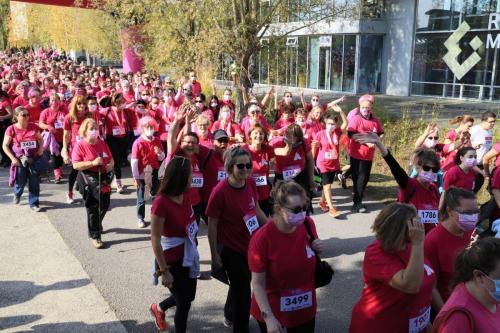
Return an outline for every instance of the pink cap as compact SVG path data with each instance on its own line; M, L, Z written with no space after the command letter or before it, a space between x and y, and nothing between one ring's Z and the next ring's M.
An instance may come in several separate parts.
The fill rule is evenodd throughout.
M139 122L141 128L146 128L144 127L150 126L154 128L156 130L158 130L158 125L157 121L153 118L149 116L145 116L141 118Z
M360 104L365 101L367 101L371 103L372 104L374 103L375 99L376 98L372 95L366 94L362 96L359 99L359 104Z

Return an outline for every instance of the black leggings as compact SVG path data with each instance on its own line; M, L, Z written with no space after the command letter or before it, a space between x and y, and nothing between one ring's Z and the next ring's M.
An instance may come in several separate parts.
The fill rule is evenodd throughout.
M289 333L313 333L315 329L315 319L312 319L312 320L298 326L292 327L286 327L286 332ZM261 333L267 333L267 328L265 323L263 322L258 321L259 328Z
M231 249L225 247L222 249L221 256L223 266L227 273L230 284L224 310L225 318L233 322L233 333L249 333L249 319L251 300L251 286L250 288L251 275L248 266L248 261L246 256Z
M0 124L0 151L1 161L2 163L6 163L8 161L10 165L10 160L6 153L4 151L1 145L3 143L6 130L7 127L1 121Z
M119 180L122 178L122 170L121 172L122 164L127 160L128 150L128 141L129 143L128 137L118 138L111 136L106 138L106 142L110 149L112 156L114 160L114 171L116 179Z
M352 175L353 187L353 203L358 204L362 203L365 189L369 180L372 166L372 161L360 160L350 157Z
M189 268L182 266L182 260L171 265L169 270L174 279L172 288L169 288L171 295L159 304L160 310L165 311L176 305L176 309L174 317L175 331L178 333L182 333L186 332L188 315L192 302L195 298L197 283L197 278L189 278Z
M79 172L71 167L71 171L68 177L68 192L73 192L74 186L75 183L77 178L78 173Z

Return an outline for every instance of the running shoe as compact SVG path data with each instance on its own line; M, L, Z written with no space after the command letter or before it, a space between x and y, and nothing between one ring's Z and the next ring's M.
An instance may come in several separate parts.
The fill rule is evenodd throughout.
M92 243L95 248L98 249L102 248L103 244L104 243L100 240L102 239L92 239Z
M67 204L73 204L74 202L73 196L73 192L68 192L66 196L66 200Z
M124 186L123 188L121 180L116 180L117 193L121 194L124 193Z
M330 209L328 213L329 215L330 216L334 218L336 218L340 216L342 214L335 209L337 208L333 208L331 209Z
M367 213L368 211L365 205L361 204L359 206L359 210L357 210L361 213Z
M33 206L29 208L34 212L41 212L41 208L38 206Z
M319 206L323 212L328 212L329 210L327 203L323 200L321 199L319 202Z
M165 312L160 310L158 305L156 303L152 303L150 307L150 311L151 315L155 318L155 324L158 330L161 331L165 331L168 329L168 325L165 319Z
M343 189L347 189L346 177L341 173L338 173L337 177L338 177L340 184Z
M224 318L223 325L227 328L231 328L232 330L233 326L233 322L229 320L226 318Z
M147 226L144 220L142 219L138 219L138 220L137 224L139 228L145 228Z
M16 196L14 196L13 201L14 204L16 205L20 203L20 197Z

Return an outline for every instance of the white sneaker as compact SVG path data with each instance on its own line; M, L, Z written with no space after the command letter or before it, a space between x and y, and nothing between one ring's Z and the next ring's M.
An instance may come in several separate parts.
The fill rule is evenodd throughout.
M124 186L123 188L121 180L116 180L116 183L117 193L122 194L124 191Z
M72 204L74 203L73 194L72 192L68 192L66 196L66 200L67 204Z
M138 219L138 220L137 224L139 228L145 228L146 226L146 224L144 220L142 219Z

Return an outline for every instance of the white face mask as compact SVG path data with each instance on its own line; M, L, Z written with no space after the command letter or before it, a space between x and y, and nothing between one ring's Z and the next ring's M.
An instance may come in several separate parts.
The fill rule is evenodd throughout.
M367 117L370 113L370 109L366 108L362 108L361 107L360 112L363 117Z
M437 141L435 140L430 139L426 138L425 142L425 146L428 148L432 148L431 149L435 147L437 143Z
M472 168L475 166L476 166L477 162L476 158L465 158L464 163L467 167Z
M154 129L152 129L148 128L147 130L146 128L144 132L147 137L153 137L154 133Z
M223 98L223 100L227 102L228 101L230 100L231 96L229 95L224 95Z
M419 177L423 182L428 183L435 181L436 175L435 173L431 171L427 171L421 170L419 174Z
M317 101L311 101L311 105L314 107L318 106L319 104L319 102Z
M87 133L88 137L91 138L96 138L97 136L97 130L88 130Z
M326 130L331 133L332 132L336 129L336 126L332 124L326 124Z
M97 106L96 104L92 104L88 106L89 110L89 111L94 112L97 110Z

